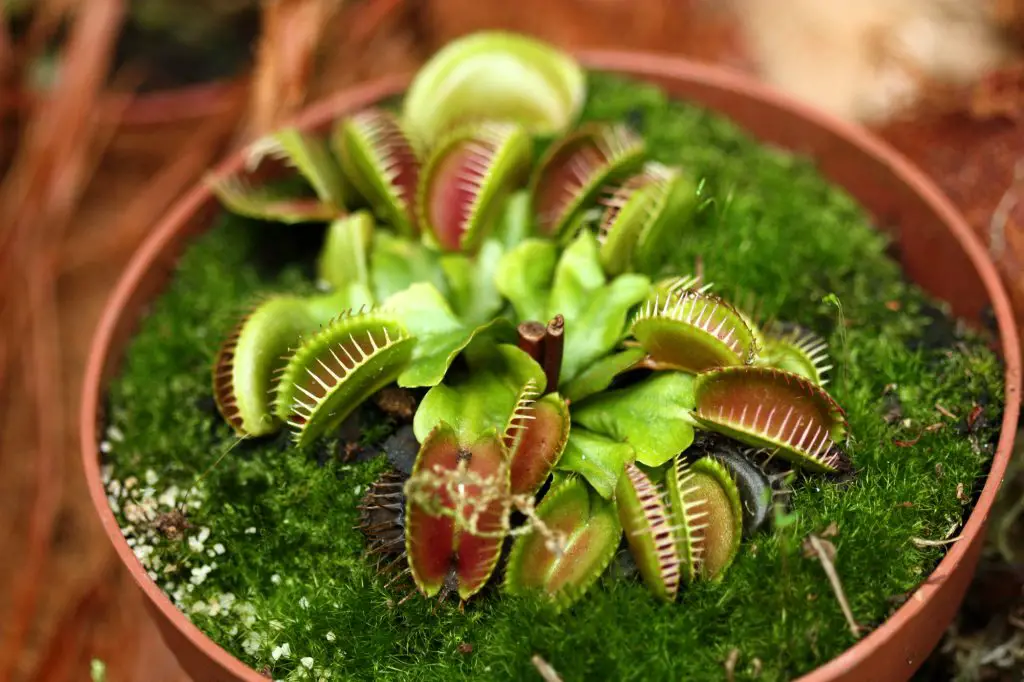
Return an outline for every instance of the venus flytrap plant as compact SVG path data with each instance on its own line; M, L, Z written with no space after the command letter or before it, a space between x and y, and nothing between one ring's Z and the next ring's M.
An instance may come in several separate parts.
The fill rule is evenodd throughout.
M683 290L667 295L659 294L647 301L634 318L631 333L648 354L648 364L653 367L698 372L708 368L739 365L752 362L759 352L757 337L743 316L733 306L716 296L692 290Z
M288 295L269 295L254 306L239 322L220 347L213 364L213 394L220 412L239 434L253 436L267 435L278 430L283 422L273 409L277 375L284 370L288 355L298 344L301 337L311 333L342 311L372 303L366 268L367 243L373 231L372 219L363 211L333 222L328 228L328 235L318 260L318 277L335 290L330 293L307 297Z
M766 328L765 335L765 345L763 355L758 359L759 363L801 375L819 386L825 386L828 382L825 374L833 368L829 361L827 342L816 334L796 325L777 323Z
M844 412L827 392L804 377L781 370L755 367L728 367L708 370L698 375L695 384L696 408L693 415L702 426L753 446L772 450L798 467L812 472L835 473L848 469L849 463L840 445L846 437L847 428Z
M412 432L420 446L410 475L388 471L373 484L360 505L360 527L384 571L409 576L424 596L456 594L464 601L479 593L496 569L504 539L515 536L504 583L507 595L539 594L561 610L576 602L604 573L624 531L643 580L658 598L672 602L686 582L721 579L738 552L740 539L766 524L772 485L757 466L724 438L697 437L700 428L778 453L808 470L827 472L841 469L842 412L822 388L826 348L816 337L774 323L763 333L749 315L711 292L703 277L663 272L664 257L694 214L699 191L682 169L644 161L644 140L619 123L589 124L553 143L530 174L533 134L556 120L515 119L531 102L507 84L486 86L496 96L491 110L475 102L463 112L444 110L476 87L447 55L448 63L428 65L424 79L441 89L435 110L407 99L403 120L380 108L360 112L338 123L331 142L344 176L387 225L379 227L365 210L331 224L318 261L319 278L334 290L324 297L282 298L257 312L228 343L217 368L225 413L241 432L262 433L287 420L300 447L330 432L370 395L394 381L403 388L428 388L413 416ZM324 200L342 197L343 177L328 151L287 130L265 146L291 162ZM482 64L511 63L543 73L551 66L523 57L535 47L491 38L466 51ZM253 402L240 365L266 384L275 366L281 380ZM529 191L516 191L530 175Z
M674 519L663 491L635 464L626 464L624 475L620 477L616 491L616 504L620 520L632 553L644 582L656 597L670 602L675 600L681 580L682 564Z

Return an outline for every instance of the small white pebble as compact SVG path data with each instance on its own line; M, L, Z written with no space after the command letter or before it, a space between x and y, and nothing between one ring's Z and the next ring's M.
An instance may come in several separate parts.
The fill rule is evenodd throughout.
M270 579L273 584L277 585L281 583L281 577L277 574L273 574Z
M254 527L250 527L244 530L245 534L255 534L258 530Z
M132 476L125 479L123 483L124 490L129 490L133 488L137 485L138 481L136 477Z
M328 631L325 636L326 640L329 642L333 642L336 640L336 636L334 632L332 631Z
M213 548L213 550L217 555L221 555L225 553L225 549L222 543L216 543Z
M113 466L109 464L101 465L101 478L104 485L109 485L112 475L113 470Z
M177 502L177 497L180 491L177 487L172 485L159 496L158 500L159 504L165 507L172 508L176 506Z
M362 485L356 485L353 489L353 493L357 495L361 493L362 489Z
M148 573L147 574L150 579L155 582L158 580L158 574L154 571L150 570L146 572Z
M311 657L304 657L300 660L303 666L308 669L312 669L315 660Z
M288 642L274 648L271 653L272 658L276 661L281 658L288 658L290 654L290 646Z
M110 442L106 440L102 440L99 445L99 449L101 453L108 454L112 451L112 446Z
M304 609L308 609L309 605L309 600L305 597L301 597L299 601L299 606Z
M108 427L106 434L109 439L116 442L122 442L124 439L124 435L120 428L115 425L112 425Z
M194 552L201 552L203 549L203 543L195 536L188 536L188 545L190 550Z
M202 527L199 532L198 537L200 543L204 543L209 537L211 532L208 527Z
M211 548L212 549L207 550L207 556L212 557L216 556L216 552Z
M261 640L259 636L254 632L250 632L246 638L242 643L242 646L248 655L253 655L260 649Z

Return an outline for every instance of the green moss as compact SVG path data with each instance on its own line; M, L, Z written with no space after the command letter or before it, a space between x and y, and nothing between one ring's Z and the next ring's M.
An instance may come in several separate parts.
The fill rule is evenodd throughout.
M895 608L892 598L917 586L942 556L942 547L916 548L911 538L945 538L984 476L1001 408L1001 366L983 342L951 325L902 275L885 253L886 243L850 198L825 182L808 162L760 146L728 122L699 109L667 101L657 89L595 75L586 119L626 119L641 128L657 161L682 164L703 180L706 203L674 254L675 268L689 272L699 256L719 291L756 293L763 313L802 323L830 339L837 364L830 390L848 410L857 480L847 485L812 480L795 494L796 521L777 532L747 541L723 582L686 588L677 604L663 605L614 567L580 603L557 617L531 601L501 598L490 589L460 613L455 604L436 605L415 597L396 605L409 583L387 587L366 558L356 525L356 501L385 464L379 459L347 465L330 456L330 441L296 451L287 437L238 443L211 405L209 367L216 349L244 305L261 290L308 291L320 231L266 226L229 218L190 248L169 291L157 301L129 350L123 374L111 385L108 442L112 498L133 543L156 578L206 633L258 671L268 665L277 679L421 679L534 677L530 657L538 652L567 679L720 679L729 650L739 649L737 678L747 679L759 659L764 680L790 679L836 655L854 643L819 563L801 556L801 539L836 523L837 567L856 618L876 626ZM157 534L147 516L164 511L192 485L189 538L171 541ZM969 437L936 411L936 402L964 417L975 403L985 403L985 426ZM906 422L885 422L887 385L896 384ZM837 309L823 299L831 293L841 301L847 325L837 331ZM198 477L230 447L232 451L197 484ZM910 448L896 444L924 434ZM372 442L388 430L373 426Z

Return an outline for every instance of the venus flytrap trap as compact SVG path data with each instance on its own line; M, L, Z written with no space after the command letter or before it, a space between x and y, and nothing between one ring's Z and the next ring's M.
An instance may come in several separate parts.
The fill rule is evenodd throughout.
M432 153L423 171L417 194L417 213L426 233L434 244L446 251L476 251L482 239L498 220L498 212L508 195L523 182L530 162L531 141L524 129L514 124L483 123L475 126L459 129L440 141Z
M348 180L381 219L393 226L399 234L412 237L418 232L415 210L415 197L420 178L421 158L416 146L393 113L379 109L368 109L356 113L338 122L331 136L331 145Z
M242 174L207 177L207 185L226 207L234 213L258 220L293 224L326 222L344 215L351 193L335 159L327 149L325 140L290 127L271 134L252 143L248 149L250 166L255 168L266 158L273 158L298 171L313 196L277 185L267 184L256 186Z
M526 36L497 31L488 31L474 34L452 41L429 60L417 73L403 101L403 119L419 138L432 147L443 136L459 126L485 121L512 122L524 126L533 135L553 135L567 130L578 116L586 94L585 76L580 66L568 55L544 43Z
M542 236L564 240L570 239L576 235L570 228L585 206L593 200L607 182L630 173L642 163L644 151L644 140L623 124L590 124L554 143L548 150L535 169L530 185L539 231Z

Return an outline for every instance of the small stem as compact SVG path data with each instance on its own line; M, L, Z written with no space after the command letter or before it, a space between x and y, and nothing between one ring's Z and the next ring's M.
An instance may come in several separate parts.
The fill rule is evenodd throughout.
M545 326L541 323L536 321L526 321L519 324L517 328L518 336L518 347L529 355L536 361L543 366L544 358L544 342L546 334Z
M544 352L543 367L547 381L547 389L549 393L557 390L563 356L564 342L564 317L559 313L547 324Z

